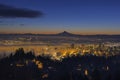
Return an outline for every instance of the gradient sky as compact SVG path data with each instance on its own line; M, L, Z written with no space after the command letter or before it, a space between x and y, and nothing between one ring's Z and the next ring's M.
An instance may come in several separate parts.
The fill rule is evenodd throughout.
M0 4L2 4L12 6L18 8L25 8L29 9L43 12L43 16L42 17L32 18L0 18L0 33L58 33L64 31L66 31L79 34L120 34L120 1L118 0L0 0Z

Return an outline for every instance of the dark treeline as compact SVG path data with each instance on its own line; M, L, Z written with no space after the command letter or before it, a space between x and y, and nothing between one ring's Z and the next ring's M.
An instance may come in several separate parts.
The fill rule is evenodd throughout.
M44 55L40 56L35 56L33 52L29 52L25 53L23 49L24 48L17 49L14 55L12 54L7 57L0 59L0 80L120 80L120 55L112 56L105 58L107 57L101 56L95 56L91 55L81 56L80 55L74 56L74 55L70 57L63 58L61 61L53 60L48 57Z

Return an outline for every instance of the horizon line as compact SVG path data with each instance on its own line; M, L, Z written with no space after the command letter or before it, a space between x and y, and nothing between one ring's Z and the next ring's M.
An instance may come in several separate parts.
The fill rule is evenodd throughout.
M24 35L25 34L38 35L54 35L65 32L76 35L120 35L120 34L104 34L100 33L94 34L84 34L80 33L82 34L72 33L68 31L64 31L62 32L50 33L40 33L28 32L29 33L25 32L27 33L17 32L19 33L15 32L12 32L8 33L4 32L0 32L0 34L19 34Z

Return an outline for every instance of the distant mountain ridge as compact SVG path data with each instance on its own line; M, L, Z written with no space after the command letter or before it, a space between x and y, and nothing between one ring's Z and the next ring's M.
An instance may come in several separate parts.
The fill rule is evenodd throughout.
M81 37L79 36L86 37L115 37L120 38L120 34L115 34L111 35L105 34L101 34L89 35L85 35L75 34L65 31L63 31L63 32L55 34L40 34L26 33L22 33L24 34L18 33L10 33L8 34L0 33L1 38L3 36L8 36L13 35L13 36L26 35L27 36L28 35L32 35L37 36L35 35L40 36L64 36L68 37L66 36L71 37L71 36L74 37Z
M78 35L70 33L66 31L56 34L58 36L78 36Z

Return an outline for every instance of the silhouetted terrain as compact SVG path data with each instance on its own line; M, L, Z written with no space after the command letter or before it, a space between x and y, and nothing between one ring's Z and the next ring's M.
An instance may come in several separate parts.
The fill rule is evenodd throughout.
M120 80L120 55L108 57L102 57L90 55L84 56L80 56L80 55L68 57L64 58L60 61L55 60L51 60L50 57L44 55L44 54L41 56L35 56L34 53L31 52L25 53L23 49L21 47L18 51L17 49L16 52L13 56L12 53L9 57L5 57L0 60L0 80Z
M19 34L15 33L17 34L13 33L15 34L2 34L1 32L0 36L2 37L3 36L4 38L4 35L9 36L9 35L14 36L27 36L25 35L29 36L27 35L36 36L69 36L73 37L71 36L78 37L104 37L108 38L106 37L116 38L120 38L120 34L110 35L105 34L101 34L89 35L85 35L75 34L65 31L55 34L35 34L29 33Z

